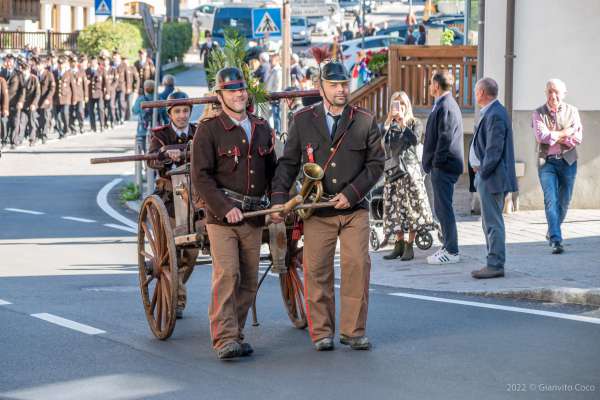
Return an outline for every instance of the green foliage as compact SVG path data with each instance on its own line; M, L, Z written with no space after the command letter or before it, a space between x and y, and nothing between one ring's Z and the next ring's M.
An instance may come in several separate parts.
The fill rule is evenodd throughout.
M192 38L192 28L190 23L184 22L169 22L164 24L163 23L162 34L161 62L164 66L169 60L173 61L176 57L180 61L191 46Z
M368 69L375 75L380 75L387 69L388 61L388 49L384 49L380 51L369 56L370 58L367 65Z
M121 189L120 198L121 202L124 203L128 201L132 201L137 200L141 197L141 193L139 188L135 183L131 182L130 182Z
M454 31L447 29L446 28L442 34L441 44L445 46L452 46L454 39L454 35L455 37Z
M77 44L79 51L90 56L97 55L104 49L110 51L117 50L122 54L132 59L136 59L138 50L142 47L143 41L140 30L134 25L127 22L118 22L114 24L110 21L103 22L90 25L80 32L77 40Z
M250 101L258 107L263 108L267 106L266 91L263 84L256 78L252 76L252 72L245 61L247 42L236 30L230 29L225 30L225 46L219 51L212 51L206 71L209 87L213 88L216 74L219 70L225 67L235 67L240 68L243 73L248 86L248 90Z

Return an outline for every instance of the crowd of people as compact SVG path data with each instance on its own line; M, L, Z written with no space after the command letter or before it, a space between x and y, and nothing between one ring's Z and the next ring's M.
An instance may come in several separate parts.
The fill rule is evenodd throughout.
M87 131L89 122L89 130L97 133L121 124L130 119L133 96L144 94L144 83L154 77L155 71L154 63L143 48L138 53L138 60L132 63L128 58L117 51L111 53L103 51L96 55L74 54L59 55L55 54L44 55L27 48L22 55L16 56L12 54L5 55L0 73L0 104L2 108L1 146L14 148L26 140L32 146L39 141L45 143L50 133L55 131L59 139Z

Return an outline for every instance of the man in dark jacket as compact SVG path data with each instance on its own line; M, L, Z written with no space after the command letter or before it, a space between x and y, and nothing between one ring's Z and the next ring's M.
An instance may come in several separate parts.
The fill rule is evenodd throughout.
M442 70L434 72L429 87L430 94L435 98L434 107L427 121L422 160L424 172L431 174L431 179L434 195L434 212L440 223L443 236L443 247L427 259L427 263L436 265L456 263L460 261L458 246L457 229L452 203L454 190L454 186L463 170L463 134L462 115L459 107L451 92L454 80L450 71Z
M106 91L105 76L99 65L97 57L92 57L90 61L90 67L86 70L86 74L89 85L89 89L88 114L91 128L93 132L103 131L105 126L105 117L104 98Z
M54 72L54 76L56 84L56 89L54 93L54 104L56 119L56 127L59 133L59 139L63 139L68 133L70 118L69 112L72 101L72 82L75 78L69 68L67 61L63 56L58 59L58 64L57 68Z
M470 147L469 156L469 165L475 172L475 185L481 201L482 223L487 245L487 262L485 267L477 271L472 271L472 276L477 279L495 278L504 276L505 252L505 232L503 216L504 201L507 193L517 191L513 139L511 124L506 110L497 99L498 89L497 83L492 78L483 78L476 84L475 93L477 103L481 106L479 122L476 127L474 137Z
M10 142L12 148L14 148L16 144L15 140L21 136L20 130L21 128L21 114L24 102L24 86L23 86L21 73L15 67L15 60L13 55L9 54L5 58L4 62L5 64L0 74L6 81L8 87L9 109L8 132L8 139Z
M72 82L72 93L70 119L70 133L76 135L75 122L76 120L78 123L78 130L80 134L84 133L85 104L88 100L87 95L87 78L85 70L81 68L77 58L73 56L70 61L71 72L73 76Z
M52 102L56 86L54 76L48 67L49 59L44 56L39 58L34 58L32 62L35 68L38 79L40 83L40 97L38 103L38 138L44 143L46 142L49 131L52 125Z
M20 69L23 77L24 95L24 101L20 124L23 127L19 130L21 135L16 142L20 143L24 137L28 137L30 145L34 145L37 134L37 110L40 93L40 88L39 81L36 75L31 72L31 66L26 62L20 63Z

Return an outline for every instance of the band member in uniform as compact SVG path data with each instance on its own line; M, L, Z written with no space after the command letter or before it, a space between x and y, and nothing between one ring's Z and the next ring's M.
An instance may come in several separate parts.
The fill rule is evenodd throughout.
M8 128L9 106L9 96L7 83L5 79L0 72L0 119L1 123L0 128L0 137L1 143L0 145L2 149L7 145L9 137L8 134Z
M98 64L98 60L96 57L92 57L90 61L90 66L86 71L87 79L89 83L89 90L88 113L90 121L90 125L93 132L103 132L105 125L104 97L106 90L104 75Z
M80 135L84 133L85 103L88 101L87 96L87 77L85 71L79 67L77 58L73 56L70 59L70 65L73 78L71 82L72 86L72 94L70 112L70 132L74 135L76 134L75 125L75 121L78 121Z
M136 91L138 95L143 95L143 85L145 80L154 79L155 75L155 67L152 61L148 56L145 49L141 49L138 51L139 59L134 64L135 69L137 74L137 84Z
M113 52L113 64L112 66L114 70L116 78L115 91L115 96L112 100L114 104L115 113L116 117L116 121L119 125L123 124L125 116L126 102L126 73L127 67L122 61L120 54L117 52Z
M196 130L196 125L189 122L192 106L188 105L168 106L168 114L170 118L170 124L152 129L148 154L160 153L163 146L186 144L191 141ZM147 162L149 167L157 170L159 174L156 184L156 192L162 199L171 218L171 225L175 227L175 214L173 200L173 191L171 180L166 174L173 167L177 167L186 163L181 150L174 149L166 151L165 157ZM190 274L194 266L199 250L191 247L191 249L183 249L178 257L178 274L179 280L176 313L177 319L182 318L187 298L185 284L183 277ZM174 92L169 96L168 100L185 99L189 97L183 92Z
M249 355L253 352L252 347L243 341L243 330L248 312L257 292L258 270L262 231L264 218L244 219L242 212L268 207L266 197L276 164L273 132L266 121L246 112L248 100L247 84L241 70L228 66L220 70L216 76L215 90L222 109L219 115L201 122L194 137L191 172L193 188L206 204L207 227L213 263L211 297L209 315L212 344L220 360Z
M69 67L66 61L62 56L58 60L58 68L55 72L56 89L54 95L54 103L55 113L57 120L57 127L59 134L59 139L63 139L68 133L70 119L69 113L72 102L72 81L74 78L72 72L67 68Z
M44 143L46 142L51 125L52 115L52 100L54 95L56 84L54 78L54 76L48 67L48 58L44 57L35 57L31 60L34 67L40 84L40 95L38 103L38 138Z
M102 58L103 64L103 69L105 85L106 90L105 91L104 101L105 111L105 121L106 123L105 128L108 129L108 124L110 123L111 130L116 122L116 111L114 99L115 99L116 93L117 80L116 71L110 64L110 60L106 57Z
M122 60L125 67L125 103L126 103L124 119L127 121L131 119L132 97L134 89L137 84L138 77L135 69L131 66L127 57L123 57Z
M24 102L24 86L23 86L21 73L15 68L15 60L13 55L9 54L4 59L5 65L0 74L7 82L9 103L8 130L7 128L8 134L7 140L10 142L11 148L15 148L17 138L21 136L20 130L21 113Z
M310 335L317 351L333 350L335 326L334 275L334 256L338 237L341 245L341 289L340 342L357 350L369 350L370 342L366 335L370 270L369 243L369 215L367 202L364 198L382 175L384 167L384 153L381 142L381 136L374 116L365 110L348 104L350 76L340 61L333 60L321 66L320 91L323 101L295 113L283 155L280 159L273 182L272 205L283 204L288 200L288 194L304 162L316 162L326 171L322 180L324 191L323 199L336 203L334 208L316 210L313 216L304 221L304 258L303 262L306 306ZM276 223L283 221L281 213L274 213L271 220Z
M21 136L18 139L18 143L21 143L24 137L27 137L31 146L34 145L36 139L38 127L38 120L37 109L40 96L40 85L37 76L31 72L31 67L29 63L24 62L20 64L20 69L23 77L24 95L24 102L23 109L21 114L20 127L19 131Z

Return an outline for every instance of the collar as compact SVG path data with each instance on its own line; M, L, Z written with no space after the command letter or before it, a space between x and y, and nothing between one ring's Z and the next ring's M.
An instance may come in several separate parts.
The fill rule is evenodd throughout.
M549 106L547 102L546 101L545 106L546 108L549 113L558 113L562 111L563 109L563 102L560 103L557 110L555 111L552 110Z
M178 130L171 122L171 129L175 132L176 136L181 137L179 136L186 135L186 137L189 133L189 123L186 127L185 130Z
M487 111L499 100L496 98L489 103L480 110L480 117L482 118Z
M247 119L240 122L231 118L228 114L223 111L222 110L218 117L219 120L226 131L230 131L244 122L248 120L251 124L258 125L262 125L266 123L266 121L262 119L258 118L252 114L247 114Z
M440 97L435 98L434 105L434 106L438 104L441 101L447 96L451 93L448 91L439 96Z

